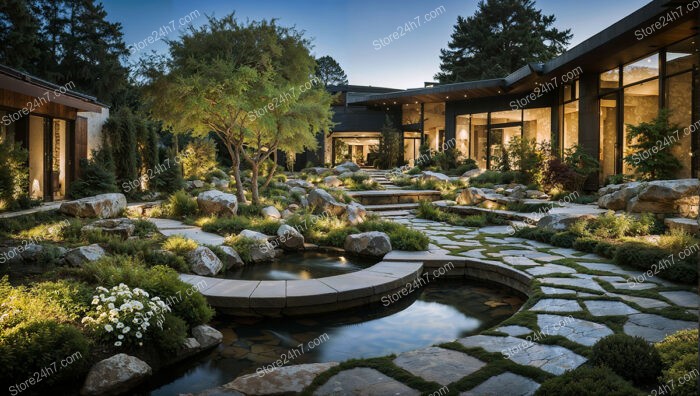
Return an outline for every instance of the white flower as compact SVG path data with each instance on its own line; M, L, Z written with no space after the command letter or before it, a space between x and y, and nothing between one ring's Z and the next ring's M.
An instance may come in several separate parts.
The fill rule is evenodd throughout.
M141 337L142 339L142 333L137 331L135 334L136 338L140 339Z
M116 337L120 340L124 339L124 336L120 334L121 335L119 335Z
M124 323L122 322L118 322L116 328L118 329L122 329L124 327Z
M109 333L113 331L113 327L110 325L108 324L104 326L105 331L107 331Z
M92 301L91 303L92 305L96 305L99 304L100 300L95 296Z
M110 302L111 303L108 303L107 307L109 307L107 308L111 310L115 309L115 305L114 304Z
M130 327L126 326L128 327L126 327L122 330L123 334L125 334L129 332L131 330Z
M114 344L115 346L120 347L122 344L122 342L120 341L116 341Z

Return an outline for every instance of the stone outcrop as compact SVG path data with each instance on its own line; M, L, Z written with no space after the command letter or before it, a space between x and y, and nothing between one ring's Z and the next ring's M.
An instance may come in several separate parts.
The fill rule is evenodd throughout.
M201 212L208 215L218 215L231 216L236 215L238 207L238 202L235 195L222 192L218 190L211 190L202 193L197 196L197 203Z
M317 188L311 191L308 196L309 205L314 206L314 213L322 213L327 212L339 216L343 214L346 209L346 205L340 203L325 190Z
M203 246L199 246L188 253L187 258L190 268L195 274L203 276L213 276L218 274L223 267L222 261L217 257L215 253L208 248Z
M202 349L207 349L219 345L223 341L223 337L222 333L212 327L205 325L200 325L192 328L192 335L200 345Z
M461 177L465 178L469 178L476 177L482 174L487 171L485 169L481 169L477 168L478 169L473 169L465 172Z
M462 205L467 205L472 206L477 205L481 203L486 200L486 193L482 189L473 187L463 189L456 199L457 204Z
M132 389L143 381L152 374L152 369L148 364L137 358L122 353L101 361L94 365L89 372L81 390L81 395L87 396L110 395L117 395L125 393Z
M290 250L296 250L303 249L304 245L304 237L298 230L291 226L285 224L278 227L277 233L279 245L285 249Z
M81 232L99 232L104 234L117 236L122 239L125 240L132 236L135 230L135 224L130 218L118 218L116 219L109 219L99 220L83 227L82 226Z
M340 164L334 168L334 172L338 174L346 172L356 172L360 170L361 169L358 165L353 162L349 161L347 161Z
M105 219L118 217L126 210L127 204L126 198L123 194L117 193L103 194L92 197L89 197L73 201L62 203L59 209L60 212L71 216L83 218L98 218Z
M338 177L334 176L328 176L323 179L323 183L327 186L330 187L335 188L339 187L343 185L343 183Z
M272 206L268 206L264 208L261 211L262 216L269 219L280 219L282 216L278 209L276 207Z
M105 256L106 254L105 250L97 244L93 244L86 246L82 246L68 251L64 258L66 262L70 265L75 266L80 266L87 262L92 262L97 260Z
M679 214L684 217L695 218L698 214L698 207L700 203L700 180L694 179L682 179L678 180L662 180L647 182L634 182L622 184L605 186L599 190L599 197L598 204L601 208L613 210L624 210L635 213L674 214Z
M232 269L239 268L244 266L244 262L236 250L229 246L223 245L219 247L223 254L220 258L223 265L226 270Z
M347 205L346 211L349 223L352 225L356 225L364 222L367 212L364 206L355 202L353 202Z
M424 171L421 176L421 180L425 181L429 181L433 180L443 182L448 182L451 180L449 176L446 175L441 173L429 171Z
M392 250L390 239L386 233L375 231L351 235L347 236L344 244L344 248L347 252L365 256L378 257L382 257Z
M588 214L566 214L562 213L560 214L548 214L542 217L537 223L537 227L557 231L565 231L567 228L580 220L591 220L596 218L596 215Z

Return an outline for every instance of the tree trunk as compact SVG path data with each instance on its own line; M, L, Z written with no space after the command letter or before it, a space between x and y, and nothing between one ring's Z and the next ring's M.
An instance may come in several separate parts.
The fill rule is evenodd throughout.
M229 147L229 151L232 161L232 167L234 178L236 185L236 195L239 203L248 203L245 196L243 184L241 179L240 164L241 164L240 151L238 147Z
M262 187L264 189L268 187L274 176L277 168L277 161L278 159L277 154L277 150L275 150L272 155L273 155L273 161L274 163L272 168L267 176L266 180Z
M252 165L251 191L252 195L252 203L257 206L260 202L258 184L258 180L259 164L254 162L250 165Z

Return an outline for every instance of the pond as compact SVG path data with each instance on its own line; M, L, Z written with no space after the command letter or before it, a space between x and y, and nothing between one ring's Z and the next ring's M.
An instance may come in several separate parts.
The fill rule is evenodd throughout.
M287 253L275 261L268 263L262 263L226 271L221 277L230 279L253 280L298 280L313 279L338 275L358 271L376 264L378 260L352 256L336 255L319 252L305 252L301 253Z
M431 283L410 295L387 307L380 304L334 314L305 318L264 319L219 317L212 325L224 334L224 342L217 349L197 359L167 370L167 374L154 377L141 394L156 396L199 392L226 384L241 375L262 370L271 363L286 356L290 364L339 361L355 358L377 357L447 342L491 328L514 314L524 303L525 297L509 288L489 283L459 280L442 280Z

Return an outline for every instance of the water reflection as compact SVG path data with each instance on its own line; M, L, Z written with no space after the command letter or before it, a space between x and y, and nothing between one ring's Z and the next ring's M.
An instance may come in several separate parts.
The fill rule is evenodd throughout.
M275 361L292 349L327 334L328 338L316 347L295 358L291 364L334 361L381 356L429 346L438 343L447 342L491 328L516 312L524 302L524 298L510 289L495 285L468 281L438 281L430 284L387 308L380 304L338 314L296 319L219 318L213 325L224 334L224 342L216 350L194 362L190 361L169 371L169 375L156 378L147 386L154 391L144 393L158 396L202 391L228 383L242 374L255 372L257 368Z
M234 270L230 270L221 276L231 279L258 280L305 280L331 276L358 271L376 263L378 261L364 258L339 256L318 252L306 252L304 253L294 253L286 254L276 261L269 263L263 263Z

